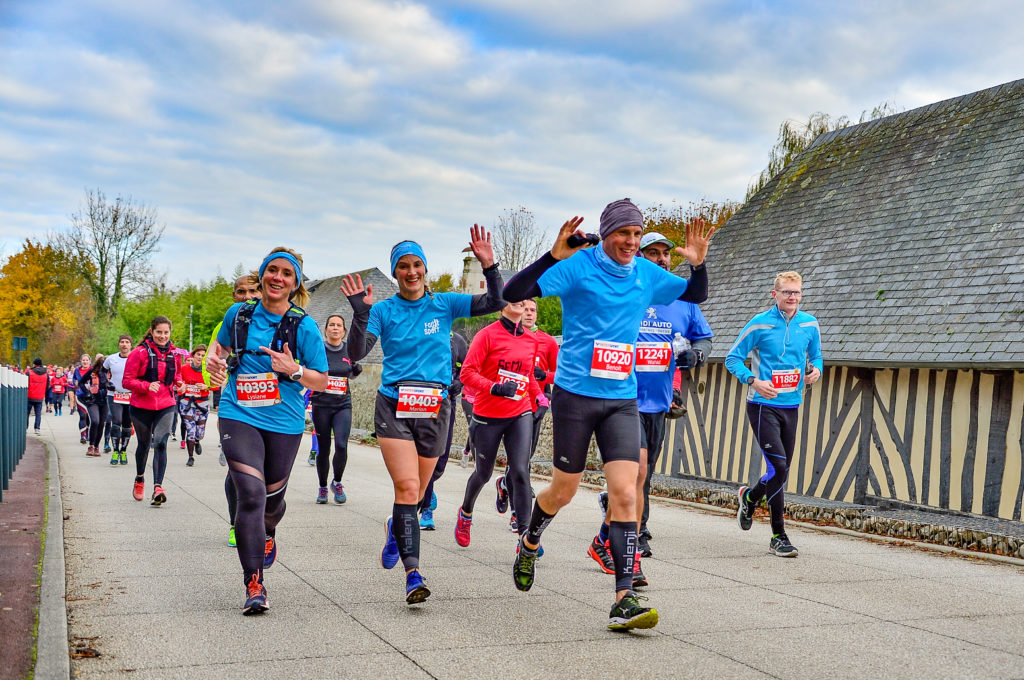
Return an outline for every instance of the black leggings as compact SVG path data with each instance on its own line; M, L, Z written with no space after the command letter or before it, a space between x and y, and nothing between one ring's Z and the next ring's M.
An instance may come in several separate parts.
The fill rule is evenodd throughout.
M136 473L138 478L143 478L151 444L153 449L153 478L154 484L162 484L167 462L167 442L170 431L171 419L174 407L170 406L159 410L152 410L136 407L130 407L131 418L134 425L137 437L136 464Z
M473 404L463 398L461 401L461 406L467 421L468 429L466 443L463 450L473 454L472 426Z
M90 428L89 415L87 405L82 403L81 399L76 400L76 406L79 416L79 421L78 428L80 431L82 438L87 438L89 434L89 426Z
M747 407L748 416L756 437L765 459L767 470L757 483L748 492L749 499L755 506L762 498L766 498L769 508L773 534L784 534L784 490L788 477L788 471L793 456L797 432L798 408L781 408L748 402Z
M533 503L530 488L529 466L533 427L533 413L528 411L519 416L511 418L485 418L473 415L473 438L476 448L475 470L467 482L462 508L467 515L472 513L477 496L491 478L499 445L503 440L508 462L507 478L511 483L509 491L521 534L526 531L529 523Z
M352 424L352 409L350 404L340 407L321 406L314 404L312 410L312 420L320 453L315 460L320 487L326 487L329 471L332 461L327 452L330 448L332 433L334 438L333 482L341 482L348 458L347 446Z
M429 508L433 491L434 483L443 476L449 458L449 454L453 438L455 415L453 408L448 410L451 414L449 421L447 437L444 453L438 458L434 470L425 490L424 496L421 500L418 508L419 512Z
M125 451L131 436L131 425L130 406L127 404L118 404L113 401L113 397L108 395L108 406L110 429L110 434L114 441L113 448L118 451Z
M87 405L89 420L89 433L88 438L90 446L98 447L102 439L104 427L107 417L107 405L106 398L97 396L94 402Z
M223 418L220 425L222 448L228 461L229 471L237 493L237 506L235 524L237 549L246 583L253 574L262 573L264 556L265 536L275 536L276 527L286 512L285 493L289 476L302 439L302 434L285 434L262 430L240 421Z

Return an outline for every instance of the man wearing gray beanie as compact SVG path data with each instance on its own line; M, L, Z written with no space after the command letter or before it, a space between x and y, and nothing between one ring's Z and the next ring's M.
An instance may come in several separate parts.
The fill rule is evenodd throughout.
M645 258L637 258L644 221L640 210L627 198L609 203L600 219L601 244L590 248L569 246L569 240L584 220L577 216L563 224L552 250L513 277L505 287L504 298L511 303L531 297L560 296L563 314L563 340L551 403L554 449L552 484L538 494L528 528L521 540L512 569L516 588L527 592L533 585L542 532L575 494L585 468L590 439L595 436L603 462L608 488L609 546L615 577L615 600L607 625L611 630L649 629L658 623L658 611L641 606L634 588L646 585L642 580L634 581L637 535L637 481L639 472L640 434L635 371L635 346L643 314L650 304L668 304L677 298L701 304L707 297L707 274L704 261L714 229L701 223L688 226L686 246L675 250L691 263L690 281L667 272Z

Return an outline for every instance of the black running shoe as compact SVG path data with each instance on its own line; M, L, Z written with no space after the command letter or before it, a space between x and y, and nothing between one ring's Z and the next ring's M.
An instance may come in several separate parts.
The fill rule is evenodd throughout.
M534 582L535 574L535 562L539 555L537 551L527 549L520 539L516 557L513 566L513 576L515 585L518 590L525 592L530 590Z
M636 629L649 629L657 625L659 618L657 609L642 607L639 602L648 600L631 590L624 595L622 599L613 606L610 613L608 626L609 630L622 631Z
M201 444L198 440L197 442L196 440L194 448L195 455L201 455L202 453L202 449Z
M737 518L740 528L745 531L750 529L752 525L752 521L754 510L754 505L747 499L748 486L745 485L740 487L738 494L738 503Z
M769 550L773 554L782 557L797 557L799 553L796 547L792 545L785 533L771 537Z
M507 490L504 483L504 477L502 476L497 477L495 482L496 490L496 498L495 505L498 513L503 514L507 512L509 504L509 499Z
M638 535L637 546L637 551L643 558L652 557L653 554L649 544L647 536L642 533Z

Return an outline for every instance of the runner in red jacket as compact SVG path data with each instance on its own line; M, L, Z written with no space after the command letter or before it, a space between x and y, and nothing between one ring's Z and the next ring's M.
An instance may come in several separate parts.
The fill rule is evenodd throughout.
M506 305L499 320L478 332L472 342L461 372L462 382L476 393L471 428L476 451L475 469L468 481L462 506L459 511L455 531L456 542L464 548L469 545L473 509L477 496L490 479L499 445L503 439L507 457L513 502L523 531L528 524L532 502L529 480L529 461L533 427L533 412L536 399L543 394L534 374L538 345L534 334L527 332L521 322L524 309L523 302ZM499 512L506 512L508 495L503 507L498 505Z

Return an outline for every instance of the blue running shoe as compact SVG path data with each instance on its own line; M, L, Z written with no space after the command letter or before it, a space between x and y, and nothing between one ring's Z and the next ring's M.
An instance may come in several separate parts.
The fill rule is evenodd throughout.
M433 512L428 508L421 512L419 523L421 530L431 531L435 530L435 523L433 517Z
M266 536L265 542L264 569L269 569L274 563L276 559L277 551L276 541L274 537Z
M341 482L333 482L332 480L331 486L334 496L334 502L337 504L344 504L347 500L347 496L344 490L344 488Z
M247 598L243 608L243 615L250 616L248 615L260 614L269 609L266 590L261 581L259 575L253 574L250 580L246 585L247 593Z
M437 499L436 493L432 489L431 500L429 506L430 511L436 510L438 504Z
M392 518L388 517L385 523L385 543L381 553L381 565L386 569L391 569L395 567L399 560L399 554L397 544L392 531Z
M414 569L407 574L407 583L406 587L407 593L406 598L407 604L416 604L424 601L430 596L430 591L425 584L423 577L417 569Z
M318 491L316 499L316 504L326 504L328 500L328 491L327 487L318 487Z

